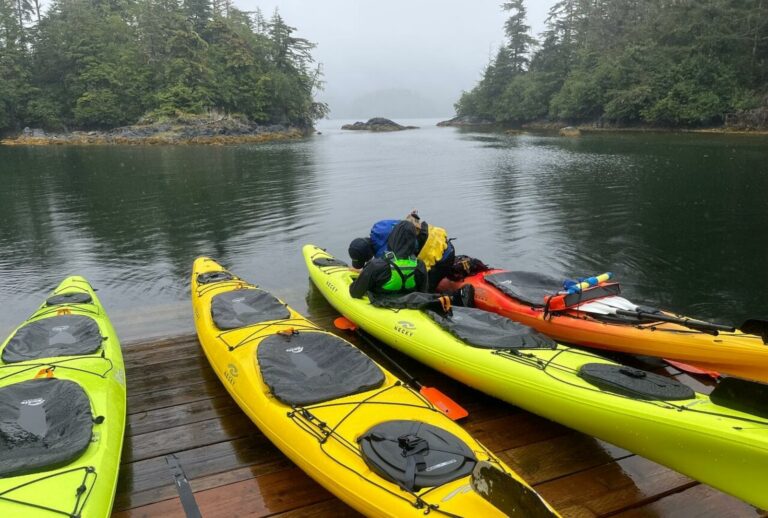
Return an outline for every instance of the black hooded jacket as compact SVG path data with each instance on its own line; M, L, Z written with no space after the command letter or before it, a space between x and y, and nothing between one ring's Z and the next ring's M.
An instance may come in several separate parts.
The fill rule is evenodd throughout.
M388 262L382 258L374 258L365 265L357 279L350 285L350 295L355 298L360 298L370 291L378 292L389 280L391 275L391 269ZM399 258L405 258L418 255L420 248L419 238L420 234L411 222L403 220L394 226L387 240L387 247ZM418 261L418 265L415 275L416 291L427 291L427 269L422 261ZM427 227L424 222L422 228Z

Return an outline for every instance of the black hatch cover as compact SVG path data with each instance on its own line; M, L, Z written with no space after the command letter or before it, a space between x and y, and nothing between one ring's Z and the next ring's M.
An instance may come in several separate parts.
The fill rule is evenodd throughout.
M370 468L384 478L409 491L417 491L423 488L439 486L468 475L475 467L477 460L470 448L460 439L444 429L418 421L404 420L394 420L381 423L371 428L358 439L364 460Z
M277 399L289 405L295 406L307 405L331 400L374 389L382 385L385 379L383 372L370 358L341 338L328 333L310 331L285 336L277 334L264 339L257 348L257 358L263 380Z
M45 318L31 322L18 329L6 346L2 354L2 360L6 363L13 363L40 358L92 354L98 350L103 340L98 325L94 319L81 315L58 315L49 318Z
M0 388L0 477L15 476L66 465L76 459L87 449L91 440L93 420L88 396L78 384L72 381L53 378L42 378L29 380Z
M218 328L223 330L234 329L257 323L285 319L291 315L287 307L269 292L259 289L243 289L226 292L215 296L212 301L211 309L213 321Z

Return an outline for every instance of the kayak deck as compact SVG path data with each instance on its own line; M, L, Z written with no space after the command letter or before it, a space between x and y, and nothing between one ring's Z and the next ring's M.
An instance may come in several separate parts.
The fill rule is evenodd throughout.
M183 507L171 474L170 455L174 455L190 482L190 491L203 516L229 516L246 508L256 515L278 514L325 516L359 516L289 462L258 430L234 402L210 368L194 335L124 345L129 390L128 426L114 511L116 516L162 515L183 516ZM632 510L633 516L665 516L684 508L689 514L758 515L753 507L648 460L513 407L465 387L389 348L387 352L425 383L436 386L468 408L470 416L461 424L527 480L563 514L589 513L600 516ZM336 312L323 303L305 314L323 328L331 329ZM353 335L343 335L375 359L387 363ZM320 298L312 287L313 299Z

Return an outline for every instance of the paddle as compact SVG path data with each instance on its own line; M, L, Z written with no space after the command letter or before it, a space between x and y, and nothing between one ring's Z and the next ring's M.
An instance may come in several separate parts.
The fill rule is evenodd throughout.
M647 322L664 320L662 318L655 318L661 314L649 312L643 312L641 308L623 297L613 296L601 300L593 301L580 305L577 309L584 312L607 315L624 315L642 319L644 315ZM709 376L716 380L720 378L720 374L718 372L700 368L689 364L664 358L667 363L685 372L693 374ZM675 323L683 323L676 320L682 321L686 320L690 322L691 319L682 319L674 317L668 317L675 320ZM704 324L709 324L706 322L700 322ZM716 326L720 324L710 324ZM660 315L664 317L667 315Z
M377 344L358 328L356 324L345 317L341 316L334 320L334 325L337 329L355 332L370 346L389 362L392 366L396 367L409 383L417 389L421 395L451 419L455 421L468 416L468 411L437 389L433 387L424 386L384 352Z
M736 328L728 325L712 323L685 317L675 317L656 311L649 311L619 296L612 296L579 305L575 310L590 313L630 317L647 322L661 321L678 324L696 330L716 334L720 331L734 332Z
M617 309L615 313L620 316L626 316L636 318L647 321L660 321L678 324L696 330L707 332L716 333L720 331L734 332L736 327L727 325L712 323L684 317L675 317L660 313L653 312L651 313L645 312L639 309L632 311Z
M764 343L768 345L768 320L764 319L752 318L754 319L749 319L744 322L739 329L744 333L753 334L761 337Z
M664 361L682 371L687 372L692 374L705 375L710 377L716 380L720 380L721 376L719 372L704 369L688 364L681 362L664 358Z

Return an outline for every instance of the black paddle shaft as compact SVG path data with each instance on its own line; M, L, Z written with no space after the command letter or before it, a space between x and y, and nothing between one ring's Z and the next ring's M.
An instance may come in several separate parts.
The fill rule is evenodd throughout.
M710 331L715 332L719 331L734 332L736 327L726 325L707 322L686 318L674 317L666 315L662 313L650 313L639 311L634 311L617 309L615 314L650 321L660 321L679 324L689 328L704 331Z
M364 332L358 328L356 332L365 342L375 350L393 366L396 367L405 378L408 383L412 385L418 390L422 389L422 384L411 375L405 368L400 365L384 352L382 348Z

